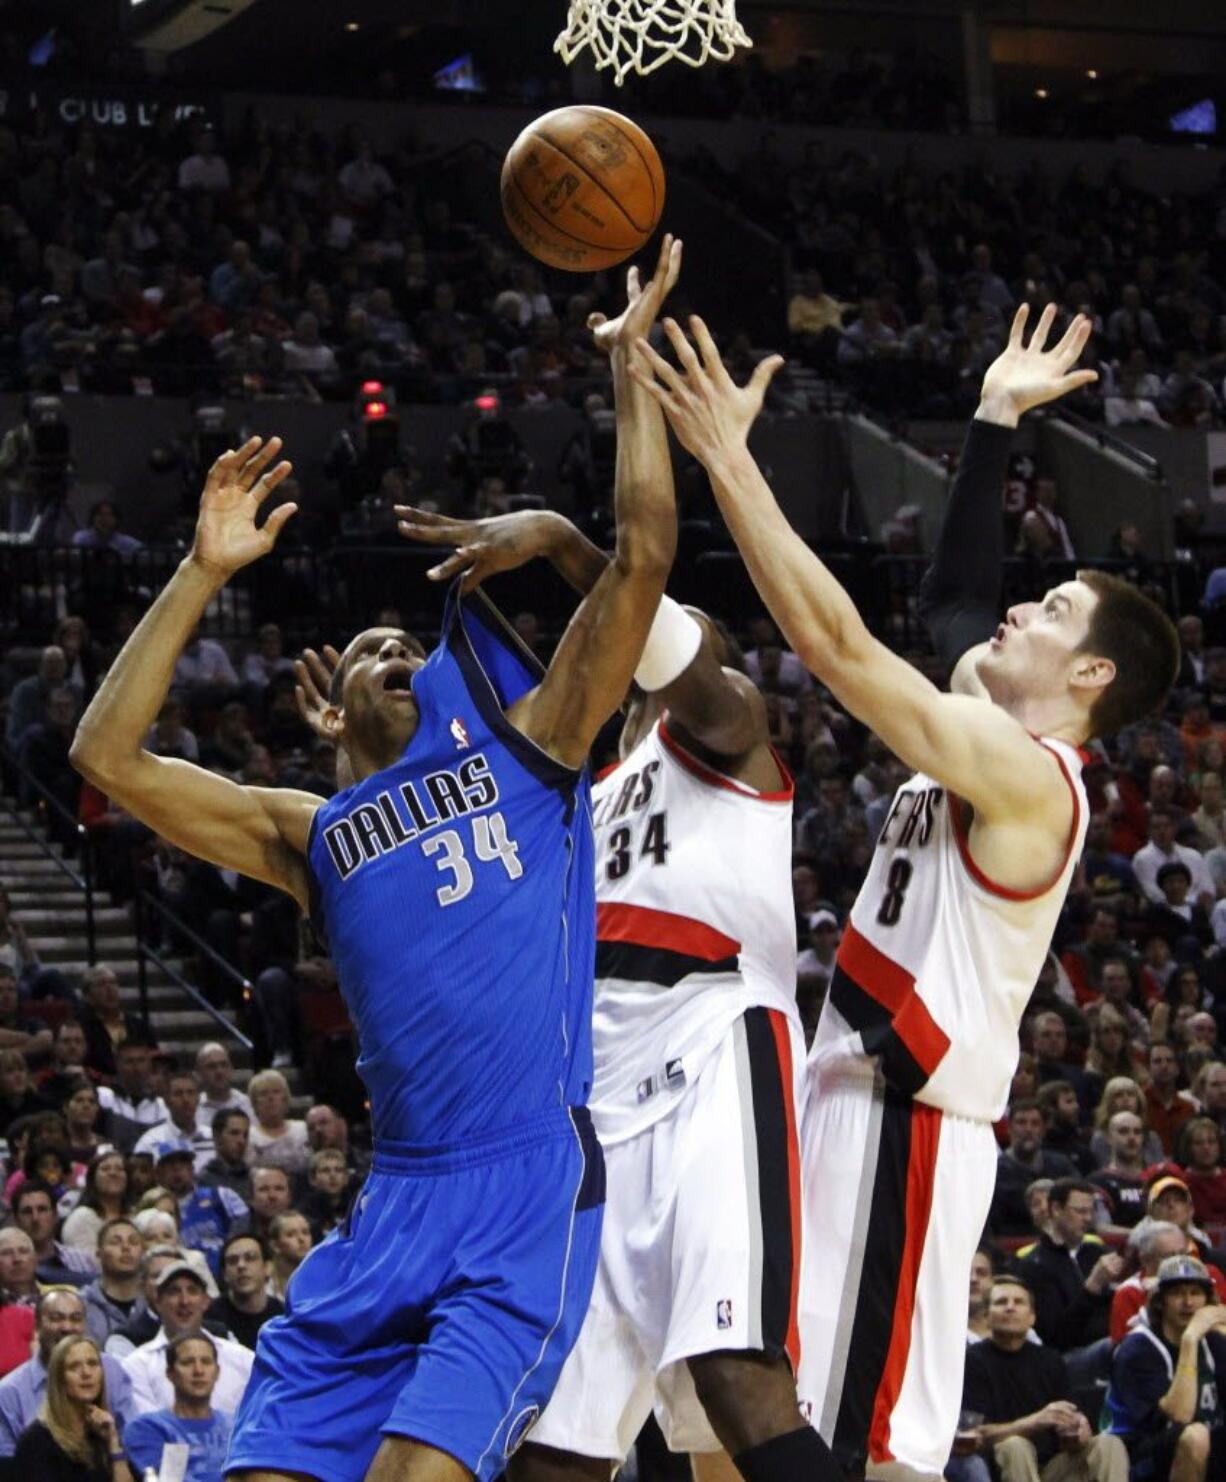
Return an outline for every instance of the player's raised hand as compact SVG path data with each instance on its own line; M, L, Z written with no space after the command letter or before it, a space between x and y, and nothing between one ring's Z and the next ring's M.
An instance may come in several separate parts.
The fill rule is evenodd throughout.
M1049 349L1047 343L1057 312L1057 306L1049 303L1043 311L1027 344L1023 339L1030 309L1023 303L1015 315L1006 347L986 371L982 387L982 410L987 407L988 420L1006 420L1012 425L1026 411L1056 399L1097 380L1097 371L1076 368L1076 364L1092 333L1093 327L1088 317L1077 314L1058 343Z
M284 460L272 466L282 446L282 439L252 437L237 450L227 451L216 460L209 471L201 501L191 555L193 560L227 577L271 550L284 526L298 508L294 503L281 504L271 511L262 525L256 525L259 511L275 488L290 474L293 465Z
M739 388L729 376L707 327L698 316L690 316L690 324L697 350L674 320L666 319L663 325L681 366L677 370L652 349L644 337L637 342L641 357L630 366L630 373L661 405L680 443L704 464L724 453L744 449L750 428L760 412L769 382L785 361L777 354L758 362L747 384Z
M618 316L610 320L598 312L590 315L587 322L598 348L611 355L616 348L630 348L640 336L646 336L654 323L667 296L678 280L681 265L682 241L666 233L662 242L655 272L644 286L637 266L632 266L627 272L627 308Z
M295 695L300 716L316 735L326 740L336 739L325 725L323 717L330 704L330 692L332 679L340 660L340 653L329 643L319 652L309 648L294 663L296 679Z
M490 575L515 569L540 556L547 556L553 548L564 520L552 511L527 510L472 520L460 520L410 506L395 506L399 530L406 538L427 544L454 547L454 553L426 573L432 581L445 581L463 572L462 592L469 593Z

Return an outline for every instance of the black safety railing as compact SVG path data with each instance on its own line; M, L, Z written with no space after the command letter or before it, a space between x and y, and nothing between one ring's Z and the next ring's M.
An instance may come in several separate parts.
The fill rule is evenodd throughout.
M86 918L87 962L92 966L96 963L95 863L88 829L36 778L7 745L0 743L0 757L4 767L16 781L19 798L15 805L0 792L0 805L24 833L83 896ZM62 841L73 840L78 850L79 867L55 849L52 839L53 832L59 832ZM31 825L21 811L21 801L31 801L43 824L41 829ZM54 831L48 825L49 818L55 818L59 829Z
M148 966L151 962L227 1035L249 1052L253 1049L252 1041L217 1006L150 942L151 915L164 925L166 931L190 945L201 958L207 960L224 980L236 986L243 1006L250 1003L253 991L251 982L164 902L142 887L137 887L134 898L136 925L138 987L141 1018L147 1033L150 1025Z
M1162 482L1164 475L1162 466L1158 460L1101 424L1093 422L1069 409L1061 407L1050 413L1054 420L1064 423L1096 443L1099 447L1109 451L1131 463L1146 477L1156 482Z

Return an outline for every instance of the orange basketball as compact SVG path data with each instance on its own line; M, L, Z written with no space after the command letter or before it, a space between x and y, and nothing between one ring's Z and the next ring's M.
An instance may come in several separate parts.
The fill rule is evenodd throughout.
M508 226L523 248L548 265L575 272L593 272L616 265L639 250L649 240L661 217L665 190L664 173L657 151L645 133L629 119L607 108L576 104L544 114L524 129L508 151L501 174L501 200Z

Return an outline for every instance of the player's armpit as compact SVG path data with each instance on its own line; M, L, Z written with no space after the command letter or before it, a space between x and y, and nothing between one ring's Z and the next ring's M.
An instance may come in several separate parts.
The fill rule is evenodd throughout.
M305 912L310 907L306 852L312 820L322 801L316 795L284 789L246 787L191 763L142 751L116 774L85 774L114 801L166 840L196 857L275 886L289 894Z
M758 745L769 746L769 725L764 697L747 676L721 666L709 633L705 633L702 644L693 661L679 677L658 693L671 720L677 722L687 734L717 756L728 758L742 756Z

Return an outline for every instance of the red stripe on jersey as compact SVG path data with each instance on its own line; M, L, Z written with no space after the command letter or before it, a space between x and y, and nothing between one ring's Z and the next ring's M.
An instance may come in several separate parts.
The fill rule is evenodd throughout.
M705 764L684 748L667 729L664 717L658 724L660 738L666 749L683 768L707 784L753 800L777 803L791 803L794 795L794 781L783 759L772 746L772 753L784 785L780 791L759 792Z
M741 951L741 944L708 925L682 916L624 903L597 902L597 940L601 942L625 942L640 946L663 949L712 962L735 956Z
M593 781L597 783L601 782L617 771L622 764L621 760L608 764L595 774Z
M1072 818L1062 859L1053 876L1039 888L1029 891L1018 891L1002 885L988 877L972 858L969 845L969 832L962 812L963 800L950 793L950 814L958 850L964 865L975 881L991 893L1005 899L1021 902L1037 900L1053 888L1058 882L1066 866L1076 841L1080 822L1080 800L1076 786L1061 754L1036 737L1036 742L1054 757L1069 788L1073 804Z
M863 992L890 1011L892 1029L927 1077L932 1075L950 1047L950 1040L933 1018L916 989L915 978L862 935L849 920L845 927L837 955L837 963Z
M784 1345L795 1376L799 1373L801 1354L798 1314L799 1287L802 1255L801 1195L799 1146L793 1090L794 1084L794 1071L788 1021L782 1011L770 1010L768 1015L776 1046L782 1085L787 1144L788 1190L791 1232L792 1268L788 1323Z
M874 1462L894 1461L890 1447L890 1421L900 1393L910 1352L918 1278L926 1244L935 1184L935 1170L943 1114L936 1109L916 1102L911 1111L911 1135L905 1198L905 1238L889 1344L875 1399L869 1433L869 1458Z

